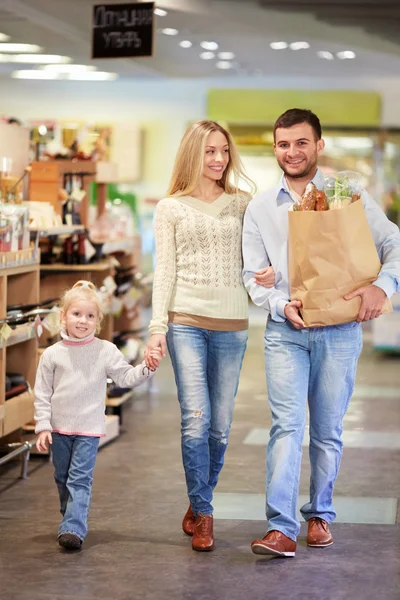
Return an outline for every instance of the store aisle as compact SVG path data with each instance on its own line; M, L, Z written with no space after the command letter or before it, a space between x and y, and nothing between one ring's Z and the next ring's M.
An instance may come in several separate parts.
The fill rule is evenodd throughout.
M179 415L170 365L167 359L157 375L152 393L142 392L124 413L124 432L118 440L100 451L96 467L89 535L80 554L67 554L58 548L56 537L58 522L56 491L50 464L37 458L31 461L29 480L16 482L17 466L0 473L0 597L5 600L89 600L181 599L186 600L271 599L275 598L339 600L398 600L400 588L400 427L399 358L376 358L366 342L360 365L355 393L345 423L347 445L336 487L337 523L331 527L336 543L329 549L310 549L306 545L303 525L296 556L292 559L260 558L250 552L250 541L265 533L264 510L265 447L269 422L265 390L262 349L262 319L255 313L238 396L226 463L216 494L216 551L203 554L192 552L189 539L181 531L181 520L187 506L180 456ZM300 494L307 494L309 472L307 452L305 447Z

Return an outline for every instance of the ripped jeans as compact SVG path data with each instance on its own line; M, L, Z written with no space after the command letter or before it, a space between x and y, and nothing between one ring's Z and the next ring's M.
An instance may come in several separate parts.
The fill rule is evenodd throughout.
M167 343L174 371L181 411L181 439L183 464L185 472L188 495L194 514L211 515L213 511L212 503L212 495L224 462L224 457L227 446L239 376L247 341L248 330L231 332L227 331L213 331L175 323L168 326Z

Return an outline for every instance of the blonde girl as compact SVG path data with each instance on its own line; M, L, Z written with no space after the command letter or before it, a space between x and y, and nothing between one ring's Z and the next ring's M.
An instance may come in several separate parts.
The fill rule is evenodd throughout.
M103 316L101 301L93 284L88 281L78 281L62 298L60 315L62 328L61 334L62 340L47 348L42 355L38 368L35 386L35 415L38 450L45 450L47 442L52 445L54 475L59 494L62 519L58 533L58 544L67 549L80 549L87 532L87 522L90 504L92 483L97 451L100 437L105 435L105 411L106 379L110 378L121 387L135 387L149 378L150 370L145 362L135 367L128 364L122 354L113 343L95 337L95 333L99 333ZM151 370L158 368L158 354L152 354Z
M214 121L198 121L188 128L180 144L167 197L158 203L155 216L156 266L153 291L153 311L147 355L152 366L151 352L159 348L164 356L167 345L173 366L181 411L181 438L183 462L190 505L182 521L183 532L192 536L192 548L197 551L209 551L214 548L212 495L223 465L241 366L247 342L248 316L248 297L242 282L242 266L241 243L243 217L251 195L240 188L240 182L245 181L252 192L255 186L244 173L238 153L230 133ZM272 274L262 272L260 285Z

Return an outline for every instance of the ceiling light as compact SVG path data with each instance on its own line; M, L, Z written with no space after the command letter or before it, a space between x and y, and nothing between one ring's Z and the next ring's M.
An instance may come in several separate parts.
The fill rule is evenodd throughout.
M118 75L119 74L111 72L93 71L88 72L76 72L65 74L65 78L70 80L89 81L111 81L117 79Z
M1 33L0 34L0 42L7 42L10 38L11 37L5 34Z
M167 15L169 13L165 10L160 8L155 8L154 10L154 14L156 14L158 16L162 16L162 17Z
M184 40L179 43L180 47L184 48L188 48L192 47L192 42L188 40Z
M165 28L160 31L165 35L172 36L178 35L179 31L177 29L171 28Z
M95 71L97 67L88 65L68 64L49 64L40 67L41 69L49 71L63 73L82 72Z
M214 58L215 57L215 53L210 51L208 51L200 54L200 58L201 58L204 60L209 60Z
M347 59L353 59L357 56L356 55L353 51L342 51L337 53L336 54L337 58L344 60Z
M235 54L232 52L220 52L219 54L218 52L218 57L222 60L231 60L235 58Z
M307 49L311 46L310 45L308 42L300 41L298 42L294 42L289 44L290 49L295 50Z
M220 69L224 69L224 70L232 68L232 63L228 61L219 61L216 63L216 67Z
M59 78L59 74L47 71L41 70L18 70L12 72L12 77L19 79L25 79L50 80Z
M289 46L288 45L286 42L282 41L278 42L274 42L270 43L270 45L271 49L278 50L285 49Z
M330 60L334 60L334 56L331 52L327 51L318 51L317 54L318 57L323 59Z
M30 44L12 43L0 43L0 52L11 52L11 53L15 52L32 53L37 53L43 50L40 46Z
M55 64L68 63L72 61L71 57L57 55L37 54L0 54L0 63L15 63L28 64Z
M200 44L201 47L206 50L213 51L217 50L219 46L216 42L212 41L202 41Z

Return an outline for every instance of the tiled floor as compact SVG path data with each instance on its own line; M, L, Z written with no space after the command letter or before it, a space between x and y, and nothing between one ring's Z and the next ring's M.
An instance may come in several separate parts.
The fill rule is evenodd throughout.
M250 552L250 541L265 533L264 492L266 432L270 425L265 389L262 344L262 315L257 314L252 328L242 374L225 466L215 496L215 518L216 548L213 553L201 554L192 551L189 540L179 528L187 505L180 454L179 415L171 369L167 360L157 375L152 394L137 395L124 416L124 429L119 439L99 452L95 476L89 534L81 554L67 555L58 548L55 538L58 524L57 499L51 465L40 458L32 459L28 481L17 481L18 465L0 470L0 600L215 600L234 600L287 598L300 600L399 600L400 594L400 393L400 358L377 357L367 342L360 363L355 393L344 424L347 444L335 490L335 500L338 518L332 529L335 540L333 547L323 550L308 548L305 543L305 528L303 524L295 558L283 560L257 557ZM309 476L308 455L304 451L299 504L307 498ZM261 431L258 445L246 443L257 430Z

